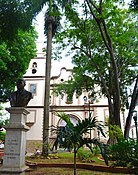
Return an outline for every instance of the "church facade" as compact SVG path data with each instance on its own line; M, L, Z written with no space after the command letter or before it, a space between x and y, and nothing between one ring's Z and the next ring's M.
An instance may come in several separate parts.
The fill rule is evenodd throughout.
M107 100L105 99L101 99L98 101L94 101L90 99L89 100L88 94L85 90L82 94L82 95L77 98L76 99L76 95L74 95L70 103L68 100L68 95L63 93L59 96L57 96L53 95L53 89L55 84L58 84L64 81L66 81L72 77L72 69L68 69L67 67L61 67L56 71L55 76L53 71L50 82L50 103L49 126L49 138L51 141L51 146L56 136L52 131L52 127L63 127L67 124L66 123L55 115L55 112L65 112L70 118L74 125L76 124L78 120L81 120L87 117L89 117L90 113L94 116L96 116L99 121L103 121L104 125L107 120L108 116L108 107ZM27 142L29 146L30 148L32 144L36 148L42 143L43 137L43 124L44 108L45 74L45 64L46 60L44 56L37 56L37 57L31 60L29 67L25 75L24 74L24 78L26 82L26 90L30 91L33 95L33 99L29 102L28 107L28 111L29 109L30 113L27 118L26 124L30 127L30 129L27 133ZM107 138L105 138L98 134L96 130L95 130L91 133L91 137L100 137L101 140L107 140ZM107 129L105 129L106 133Z

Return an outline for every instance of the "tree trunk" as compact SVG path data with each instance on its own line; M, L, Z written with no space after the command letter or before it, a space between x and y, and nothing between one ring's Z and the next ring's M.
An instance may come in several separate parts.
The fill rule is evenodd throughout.
M74 175L76 175L76 155L77 153L74 147Z
M48 154L49 137L49 107L50 91L50 83L51 67L51 61L52 45L52 22L51 17L48 17L47 21L48 29L47 41L46 60L45 77L45 87L44 104L44 110L43 127L43 143L42 154L45 156L49 155Z
M114 95L113 103L114 107L114 112L113 117L114 115L114 121L115 123L113 124L117 125L121 128L120 114L120 92L118 91L116 91Z
M133 113L132 113L136 105L136 103L138 96L138 88L137 90L138 82L138 75L136 81L133 92L130 106L128 116L126 120L125 130L124 133L124 137L127 139L129 136L130 127Z
M102 0L100 0L99 4L99 8L97 7L96 6L93 1L86 0L87 3L91 13L97 24L98 25L101 36L106 48L107 48L108 51L110 56L110 61L112 73L113 76L112 81L112 88L113 102L112 102L114 110L112 115L113 115L113 119L111 115L110 117L114 120L114 121L116 125L118 125L121 129L120 114L120 86L119 82L118 69L116 61L114 54L114 51L111 38L109 33L108 30L107 26L104 19L101 20L98 16L99 14L102 15ZM96 9L96 12L94 10L92 9ZM112 108L110 111L111 112ZM95 13L97 12L97 14ZM110 105L109 107L111 107Z

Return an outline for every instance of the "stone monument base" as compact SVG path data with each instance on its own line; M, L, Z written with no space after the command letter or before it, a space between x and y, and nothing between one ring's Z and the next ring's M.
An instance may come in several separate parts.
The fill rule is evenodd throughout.
M27 127L26 124L26 118L28 113L29 115L29 111L22 107L12 107L6 109L10 114L10 119L9 124L5 127L6 129L6 134L4 150L4 154L3 163L2 167L0 167L0 175L7 175L11 174L16 175L23 175L20 173L22 173L29 168L25 165L25 161L26 143L26 133L29 129L28 125Z

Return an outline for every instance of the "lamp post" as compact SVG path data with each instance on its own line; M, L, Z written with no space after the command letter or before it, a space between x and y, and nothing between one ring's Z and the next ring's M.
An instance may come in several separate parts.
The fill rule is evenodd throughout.
M138 141L138 134L137 121L137 111L135 110L133 110L133 117L136 129L136 137Z
M88 101L88 100L86 96L83 97L84 103L88 105L89 117L90 119L91 115L90 106L90 101ZM87 100L88 102L87 104Z
M92 105L94 102L95 98L94 97L88 100L87 96L85 96L83 97L84 103L88 105L89 117L90 119L91 115L91 111L93 112L95 110L91 110L91 103ZM88 102L87 103L87 101L88 101Z
M91 104L89 99L89 102L87 96L85 96L83 97L84 103L88 105L89 117L90 119L91 117L91 111L90 106L91 108L90 104ZM90 130L90 140L92 138L91 131L91 127ZM88 104L87 102L88 100Z

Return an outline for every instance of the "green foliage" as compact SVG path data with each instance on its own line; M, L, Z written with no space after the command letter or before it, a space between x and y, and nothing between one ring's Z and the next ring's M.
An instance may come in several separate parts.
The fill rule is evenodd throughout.
M124 137L121 129L116 125L109 125L109 132L110 144L116 143L118 141L123 139Z
M5 124L6 126L9 122L9 118L6 116L6 112L4 110L3 104L0 103L0 127L5 127Z
M0 117L0 127L5 127L9 122L9 118L2 119L4 118L2 117Z
M109 161L110 160L112 164L112 166L116 166L127 167L135 168L138 173L138 143L137 141L133 139L127 139L129 140L122 139L124 140L121 140L117 143L111 146L110 157Z
M7 118L2 117L4 116L4 114L2 110L3 110L3 108L0 104L0 141L4 142L5 141L6 131L2 129L6 126L4 125L7 125L9 123L9 119Z
M0 105L0 128L4 128L6 124L7 125L9 123L9 119L10 118L6 117L6 113L2 110L4 109L1 103Z
M92 161L93 153L89 150L87 150L83 148L80 148L77 153L77 158L82 161L85 162L92 162L93 160Z
M27 69L31 59L35 57L36 53L36 43L35 43L37 36L36 32L33 27L32 29L28 32L24 32L20 30L19 29L18 33L15 38L11 41L1 41L0 44L0 78L1 76L0 83L0 102L5 102L8 98L10 93L14 90L15 86L15 84L18 78L22 77L25 73Z
M3 108L0 103L0 118L3 114Z
M4 131L0 131L0 141L4 142L5 140L6 132Z
M64 113L56 113L57 116L64 120L67 124L67 128L63 133L65 139L66 137L66 144L67 148L73 148L75 153L77 153L78 149L85 145L93 152L93 149L92 144L97 145L100 149L101 152L104 156L104 151L102 143L100 143L98 139L94 138L92 139L87 137L87 135L90 131L90 129L93 130L97 128L101 133L104 137L105 136L103 132L103 126L99 123L95 117L91 118L92 117L83 119L85 120L79 121L78 122L76 126L75 126L72 124L68 116Z
M46 36L48 33L48 25L51 21L52 23L52 36L54 36L58 31L59 33L60 28L61 30L61 26L60 22L61 18L60 14L61 16L59 9L57 5L53 3L52 7L51 11L52 10L51 14L49 10L50 10L49 8L45 14L45 22L46 20L44 27L44 32Z
M66 17L67 17L63 31L57 36L57 42L59 43L59 47L65 50L69 46L71 48L67 54L72 56L72 61L75 66L73 70L73 80L67 88L67 81L64 85L64 87L62 83L62 91L68 92L70 88L73 93L81 94L82 90L90 91L94 91L94 94L103 95L108 98L110 111L110 115L109 118L112 118L113 123L120 126L119 119L120 121L120 109L124 107L126 103L127 97L126 99L125 88L131 85L132 82L138 72L137 67L137 38L136 34L137 30L136 17L133 13L130 14L128 10L124 8L123 3L122 5L117 3L113 0L109 1L105 0L100 5L99 1L87 1L83 1L81 4L76 2L75 6L68 6L66 9ZM80 7L83 11L77 11ZM100 90L95 87L100 87ZM58 86L57 88L59 91L60 89ZM87 81L84 81L84 77ZM88 6L85 4L89 4ZM119 104L121 101L121 105Z
M13 40L16 35L17 35L19 29L20 30L26 31L30 30L32 24L32 20L40 11L45 3L46 0L38 0L40 1L32 0L21 0L23 1L15 0L1 0L0 3L0 40L6 41L9 40Z
M96 156L99 154L100 154L100 150L98 146L94 146L93 149L93 155Z
M83 147L79 148L78 152L77 153L77 158L82 161L85 162L93 162L94 161L93 158L94 156L98 156L100 154L100 150L98 146L93 146L93 148L92 152L86 148Z
M63 136L66 140L65 144L61 145L64 146L66 148L70 149L69 150L73 148L74 156L74 175L76 175L76 155L79 149L85 145L93 152L92 144L97 145L100 149L102 155L104 159L106 164L108 165L108 162L106 154L105 155L103 144L99 142L99 140L95 138L88 138L87 135L90 131L90 130L97 129L103 134L101 122L100 124L95 117L93 117L85 118L84 120L80 121L79 120L75 127L69 119L69 116L64 113L60 113L56 112L56 115L65 121L67 125L67 128L64 130L63 135Z
M45 14L45 18L47 19L48 16L53 16L55 20L53 24L53 34L54 34L58 31L60 24L60 18L62 15L60 11L69 3L68 0L38 0L40 1L34 0L21 0L23 1L15 0L1 0L0 5L0 40L10 40L14 39L14 38L18 32L19 28L20 29L24 31L28 31L30 28L32 24L32 21L36 16L43 8L46 5L48 5L48 8L46 13ZM45 22L45 33L47 33L47 21L46 19Z
M67 29L66 34L70 40L70 43L66 42L68 46L68 44L72 44L72 49L76 50L75 54L73 58L73 62L76 66L74 69L74 77L76 82L80 83L80 88L84 88L83 83L85 82L78 78L85 75L92 80L87 83L87 89L90 89L95 86L90 87L92 83L102 86L102 93L106 96L106 92L103 86L99 80L99 75L102 75L108 87L108 89L112 89L111 79L106 77L112 76L112 66L110 63L110 57L105 47L97 27L94 20L84 19L80 18L76 22L77 18L73 18L69 20L71 20L74 27L73 29ZM124 81L128 85L132 81L127 82L136 75L136 71L128 69L130 66L135 67L137 63L136 58L136 43L135 28L136 24L130 16L128 12L119 8L113 8L115 7L110 0L109 4L103 4L104 8L104 12L103 16L110 35L112 39L115 55L117 60L117 64L120 74L121 84L121 90L124 86ZM74 37L76 41L74 45ZM80 46L77 42L81 42ZM92 59L90 55L92 51ZM128 67L125 67L127 63ZM125 61L125 65L123 64ZM126 30L123 29L126 28ZM98 67L98 71L97 68L95 68Z

